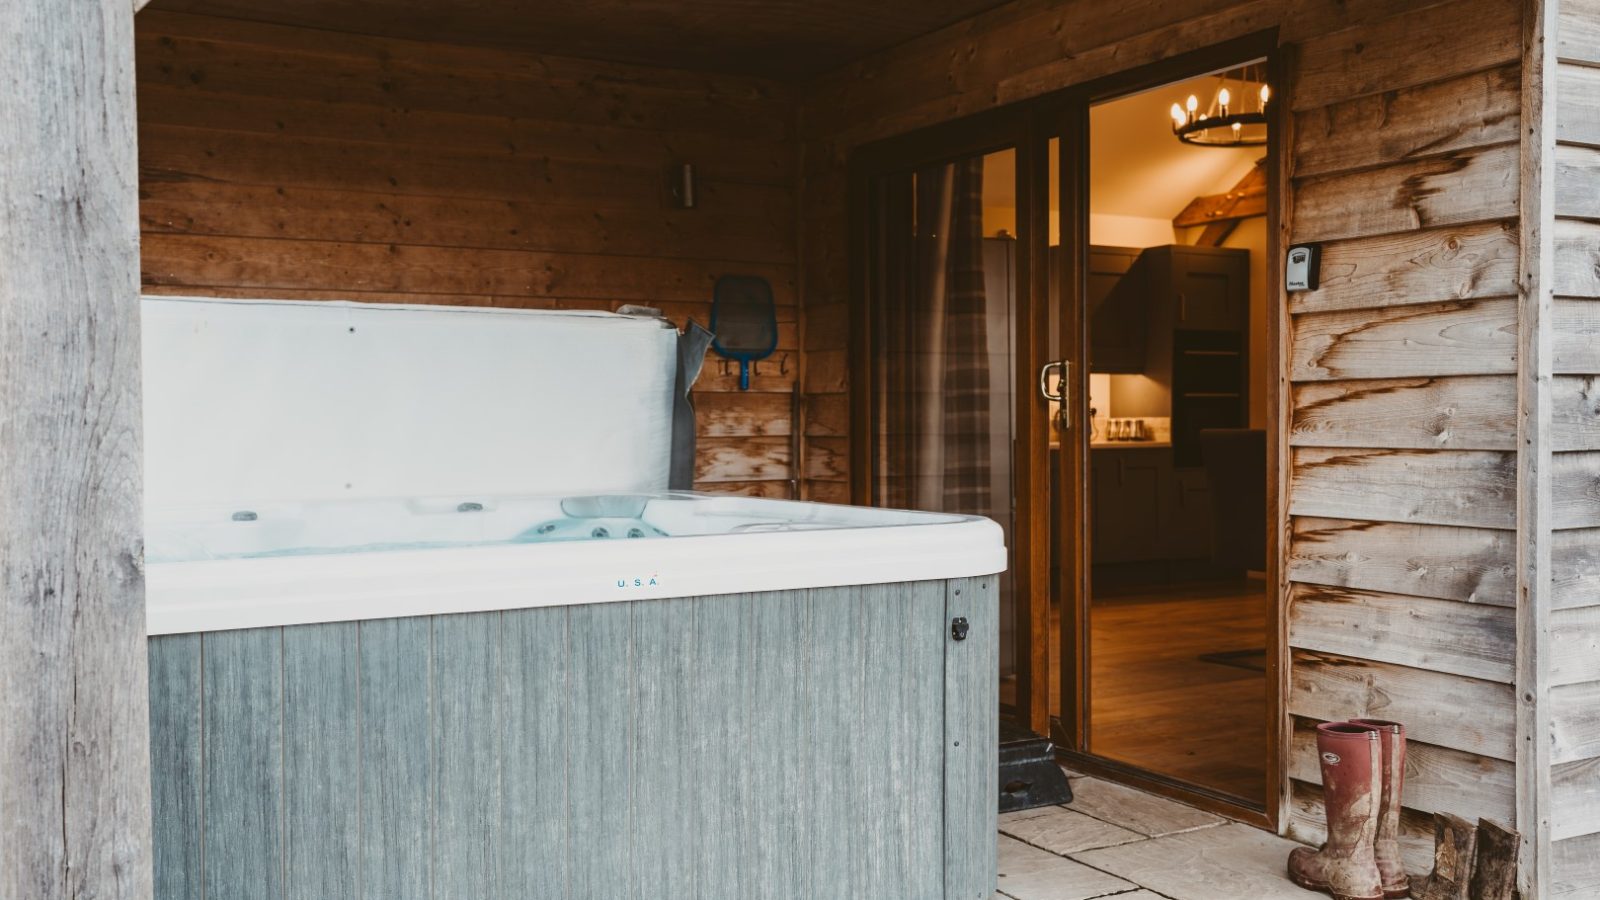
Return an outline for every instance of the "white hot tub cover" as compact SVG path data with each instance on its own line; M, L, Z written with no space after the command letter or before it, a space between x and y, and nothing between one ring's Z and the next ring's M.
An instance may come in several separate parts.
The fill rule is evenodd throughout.
M664 493L669 477L678 333L667 321L649 316L356 304L145 298L144 307L147 606L149 633L160 634L417 615L955 578L999 572L1007 559L1000 528L988 519L723 496Z
M664 491L668 481L676 346L676 330L663 319L605 313L343 303L147 297L142 300L146 507L156 515L183 508L399 497L489 494L549 495Z

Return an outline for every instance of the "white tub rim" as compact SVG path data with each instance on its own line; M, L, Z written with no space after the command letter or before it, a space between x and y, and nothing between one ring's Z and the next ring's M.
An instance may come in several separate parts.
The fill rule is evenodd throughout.
M951 579L995 574L1007 568L1007 553L1001 526L983 517L831 506L859 518L894 519L898 524L684 536L638 540L468 546L158 562L146 565L147 634L158 635L625 601ZM738 498L757 504L793 508L794 502ZM673 494L685 498L713 495Z

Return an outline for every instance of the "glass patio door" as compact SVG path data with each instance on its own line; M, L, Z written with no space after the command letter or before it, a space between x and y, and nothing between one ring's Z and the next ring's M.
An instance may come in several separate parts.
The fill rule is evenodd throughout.
M1048 575L1042 531L1049 526L1044 402L1039 398L1037 367L1046 328L1033 325L1034 295L1044 282L1033 277L1040 249L1028 243L1042 232L1034 218L1043 208L1028 195L1046 187L1031 169L1044 160L1043 146L1030 149L1025 119L970 124L936 153L938 141L884 149L857 178L865 266L859 271L856 331L866 338L853 377L856 401L868 410L858 465L866 470L856 498L874 505L987 516L1002 526L1010 553L1009 569L1001 578L1001 706L1008 719L1037 731L1048 729L1046 686Z

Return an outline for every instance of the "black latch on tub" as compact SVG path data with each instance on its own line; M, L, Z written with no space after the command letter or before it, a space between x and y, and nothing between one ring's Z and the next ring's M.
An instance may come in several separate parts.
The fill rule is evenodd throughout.
M954 640L961 641L965 640L969 631L969 625L968 620L964 617L957 617L952 620L951 633Z

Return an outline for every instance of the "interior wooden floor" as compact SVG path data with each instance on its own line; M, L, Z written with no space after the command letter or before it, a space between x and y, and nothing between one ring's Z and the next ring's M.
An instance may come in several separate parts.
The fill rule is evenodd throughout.
M1091 610L1091 653L1090 749L1095 754L1165 774L1257 803L1264 803L1268 754L1266 672L1204 659L1203 655L1265 649L1268 624L1268 600L1264 588L1258 583L1220 587L1177 587L1095 600Z
M1265 649L1270 602L1261 582L1222 586L1177 586L1143 590L1095 600L1091 616L1091 661L1090 748L1093 753L1258 803L1264 802L1268 742L1266 676L1263 671L1207 660L1203 656ZM1052 654L1052 709L1058 708L1059 654ZM1052 647L1059 647L1059 615L1052 615Z

